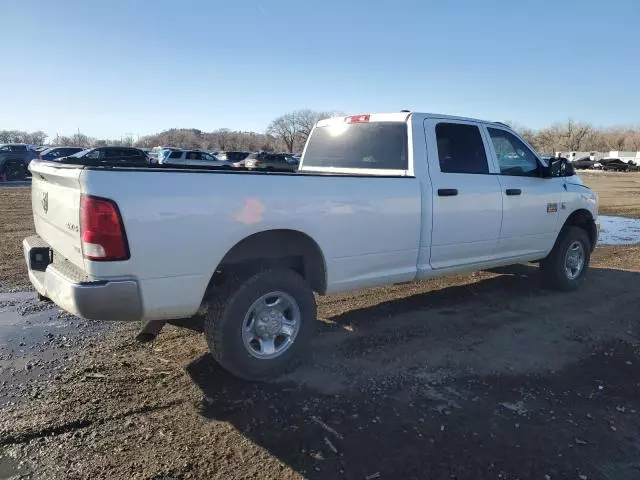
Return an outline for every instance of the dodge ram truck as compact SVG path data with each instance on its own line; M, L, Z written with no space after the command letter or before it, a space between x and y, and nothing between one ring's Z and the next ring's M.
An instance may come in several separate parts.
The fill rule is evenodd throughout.
M525 262L539 262L543 283L550 288L574 290L584 279L598 235L596 194L586 187L567 162L544 161L524 139L503 123L432 114L400 112L337 117L318 122L308 138L298 173L170 167L142 168L119 166L32 162L32 205L37 235L24 239L23 246L30 279L39 294L69 312L90 319L154 322L203 317L205 335L213 357L234 375L254 381L280 375L310 349L316 314L315 296L424 279Z

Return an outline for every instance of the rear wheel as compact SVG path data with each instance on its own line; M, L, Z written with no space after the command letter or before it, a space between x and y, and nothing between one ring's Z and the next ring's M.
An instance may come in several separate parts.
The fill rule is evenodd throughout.
M229 281L209 298L205 316L204 329L210 351L217 362L236 376L250 380L263 380L277 376L288 370L302 354L308 352L313 333L316 316L316 305L313 293L306 281L293 270L278 268L256 273L244 279L236 278Z
M582 281L589 267L591 247L590 239L584 229L574 226L569 226L562 229L551 252L548 257L541 261L540 266L544 286L560 290L575 290Z
M18 180L24 180L27 176L28 171L26 167L22 161L14 161L8 163L5 168L5 181Z

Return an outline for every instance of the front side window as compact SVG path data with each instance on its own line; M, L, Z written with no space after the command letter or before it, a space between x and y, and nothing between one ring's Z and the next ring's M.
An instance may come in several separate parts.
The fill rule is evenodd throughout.
M180 159L182 156L182 152L180 151L171 151L168 157L170 159Z
M489 169L486 154L479 128L474 125L451 123L440 123L436 125L436 134L438 153L441 173L484 174L489 174Z
M538 176L539 172L538 160L528 147L519 139L514 135L509 132L500 129L488 128L488 130L499 164L501 175L524 176Z

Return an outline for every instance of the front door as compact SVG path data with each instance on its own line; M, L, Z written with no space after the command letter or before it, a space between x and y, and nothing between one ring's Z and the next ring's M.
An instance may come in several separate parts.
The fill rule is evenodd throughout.
M559 228L559 210L563 209L562 196L564 179L560 178L543 178L540 163L537 157L527 145L513 133L499 127L485 127L491 144L490 149L500 170L499 180L503 197L503 218L498 249L505 258L544 254L552 248Z
M431 248L430 263L433 270L485 263L495 258L502 216L502 198L498 179L490 166L485 143L478 125L471 122L437 119L425 119L424 125L427 144L429 171L432 187L432 201L433 223L431 235Z

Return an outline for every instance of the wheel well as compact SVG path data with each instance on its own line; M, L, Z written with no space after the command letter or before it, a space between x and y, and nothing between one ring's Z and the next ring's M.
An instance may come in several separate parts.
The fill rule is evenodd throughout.
M589 237L592 251L594 249L597 241L597 228L591 212L585 209L581 209L573 212L566 220L564 226L576 226L585 230Z
M326 290L326 270L324 257L317 243L309 236L298 231L281 229L283 230L272 230L256 233L244 239L238 243L224 256L212 278L210 284L215 283L218 278L222 279L229 270L253 272L272 267L285 267L290 268L300 274L309 284L314 291L323 294Z

